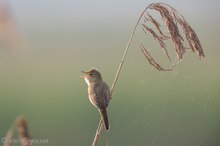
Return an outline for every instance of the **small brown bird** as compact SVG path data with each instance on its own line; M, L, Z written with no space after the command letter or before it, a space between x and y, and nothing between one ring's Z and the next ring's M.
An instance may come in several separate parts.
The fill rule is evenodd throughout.
M102 79L101 73L96 69L93 68L88 71L81 71L87 75L82 76L85 80L88 86L88 94L90 102L99 110L101 116L104 121L105 129L108 131L110 127L109 124L107 110L108 105L111 98L109 87Z

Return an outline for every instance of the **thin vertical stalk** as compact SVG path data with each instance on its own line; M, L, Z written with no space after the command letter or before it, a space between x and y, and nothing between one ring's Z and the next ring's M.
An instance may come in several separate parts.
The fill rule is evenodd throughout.
M144 11L141 14L138 19L137 23L136 23L134 28L131 34L126 47L123 54L122 58L117 70L114 80L112 84L111 91L110 90L111 97L112 97L114 89L115 89L115 86L118 80L120 72L121 72L122 67L125 60L126 54L127 56L128 49L130 46L132 40L136 31L138 25L141 19L145 12L148 8L150 6L146 7ZM103 128L103 121L101 117L99 123L97 130L96 131L96 132L93 142L92 146L96 146L98 142L101 132Z

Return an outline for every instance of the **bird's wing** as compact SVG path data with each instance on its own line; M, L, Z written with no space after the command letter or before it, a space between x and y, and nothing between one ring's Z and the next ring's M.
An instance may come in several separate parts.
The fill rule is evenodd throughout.
M111 98L110 95L110 93L109 88L108 88L104 89L103 93L104 91L103 95L105 107L107 107Z
M104 85L96 87L95 90L94 94L95 98L96 105L101 109L104 107L107 107L110 99L110 92L108 86L104 84Z

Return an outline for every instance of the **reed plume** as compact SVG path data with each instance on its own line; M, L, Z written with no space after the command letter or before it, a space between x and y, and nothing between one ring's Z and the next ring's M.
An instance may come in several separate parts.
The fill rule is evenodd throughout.
M20 116L16 118L15 123L14 121L11 127L8 131L4 139L4 146L13 146L14 143L17 143L17 141L14 141L13 136L15 129L17 129L19 137L20 137L19 142L22 146L30 146L31 144L31 140L30 135L28 129L27 123L24 117Z
M151 3L143 13L143 15L140 20L144 20L139 22L142 23L142 29L147 35L147 33L152 35L159 44L162 49L163 49L164 53L171 62L171 59L167 49L166 44L168 40L171 40L174 45L175 52L177 57L178 58L173 61L173 63L169 68L165 68L158 64L155 59L150 53L146 47L141 43L140 46L142 52L149 62L152 65L157 69L161 71L168 71L172 70L175 65L182 59L183 59L185 53L188 48L192 50L192 52L196 53L200 58L205 56L199 39L196 33L195 32L185 19L177 10L170 6L164 3ZM161 26L159 22L150 15L148 14L147 10L153 10L159 13L162 18L165 27L169 34L165 34L165 33L161 31ZM157 32L152 29L148 26L153 25L156 27ZM189 47L185 46L184 43L188 43ZM183 35L185 36L181 35L180 31L181 31L185 34Z
M16 121L16 125L18 130L18 134L19 134L22 146L30 146L31 144L31 140L30 135L28 129L27 123L24 117L18 117Z
M129 47L136 31L140 23L142 29L145 34L150 34L158 42L160 47L163 51L165 55L168 59L172 63L170 67L166 68L159 64L146 47L141 42L139 45L143 54L150 64L158 70L161 71L171 71L181 59L183 59L185 53L188 48L194 53L195 53L201 58L205 56L199 39L196 33L181 14L175 9L167 4L163 3L152 3L146 7L139 17L129 39L123 55L117 71L111 88L111 98L122 67ZM168 31L168 34L164 33L161 28L161 24L152 16L146 11L151 10L158 12L162 18L165 26ZM103 122L101 117L94 139L92 146L96 146L100 137L101 132L103 128ZM175 53L176 59L172 62L166 43L170 39L174 46ZM151 25L155 26L156 30L150 28L150 24ZM185 37L181 36L180 30L184 31L183 32ZM186 47L184 44L187 40L189 47Z
M10 129L7 133L4 139L4 146L13 146L12 137L13 139L13 129Z

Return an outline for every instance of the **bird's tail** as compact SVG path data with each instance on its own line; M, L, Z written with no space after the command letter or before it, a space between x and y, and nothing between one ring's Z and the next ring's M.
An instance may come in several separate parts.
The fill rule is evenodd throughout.
M100 112L102 117L104 121L105 128L108 132L110 127L109 124L108 118L107 109L106 108L102 108L104 109L100 109Z

